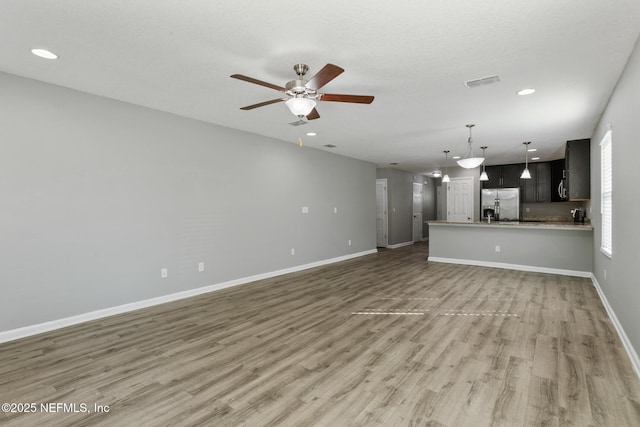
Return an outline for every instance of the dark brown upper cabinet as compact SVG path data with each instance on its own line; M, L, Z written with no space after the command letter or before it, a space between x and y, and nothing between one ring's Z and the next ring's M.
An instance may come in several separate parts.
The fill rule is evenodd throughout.
M577 140L567 141L565 153L566 186L568 201L581 201L590 199L590 139Z
M566 185L566 180L565 159L560 159L549 162L551 163L551 202L560 202L568 200Z
M521 179L522 193L524 202L551 202L551 162L540 162L529 164L531 179Z
M511 188L520 187L520 176L524 168L524 164L508 164L510 165L488 166L485 167L489 180L482 182L482 188Z

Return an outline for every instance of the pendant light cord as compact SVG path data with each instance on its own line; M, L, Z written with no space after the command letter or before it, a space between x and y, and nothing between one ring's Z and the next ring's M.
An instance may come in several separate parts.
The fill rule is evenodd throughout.
M468 146L468 148L465 158L471 158L473 157L472 140L472 127L476 125L473 124L470 124L466 125L469 129Z

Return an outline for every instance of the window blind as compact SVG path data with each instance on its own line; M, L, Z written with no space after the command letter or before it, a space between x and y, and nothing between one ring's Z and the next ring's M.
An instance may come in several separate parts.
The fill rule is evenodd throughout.
M608 131L604 136L600 144L601 150L601 251L610 258L612 255L612 144L611 131Z

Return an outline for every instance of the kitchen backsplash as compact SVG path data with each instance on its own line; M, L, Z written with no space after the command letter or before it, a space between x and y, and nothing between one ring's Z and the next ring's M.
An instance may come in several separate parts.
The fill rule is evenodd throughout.
M522 210L522 219L532 221L566 222L573 222L572 210L578 208L582 209L586 214L585 222L590 222L590 216L588 211L587 202L556 202L552 203L523 203Z

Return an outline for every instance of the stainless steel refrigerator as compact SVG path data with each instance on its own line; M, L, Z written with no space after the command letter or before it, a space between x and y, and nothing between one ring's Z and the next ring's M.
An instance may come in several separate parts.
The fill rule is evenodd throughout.
M520 188L501 188L499 189L482 189L481 198L481 211L483 221L487 221L490 214L492 221L496 220L505 221L518 221L520 218Z

